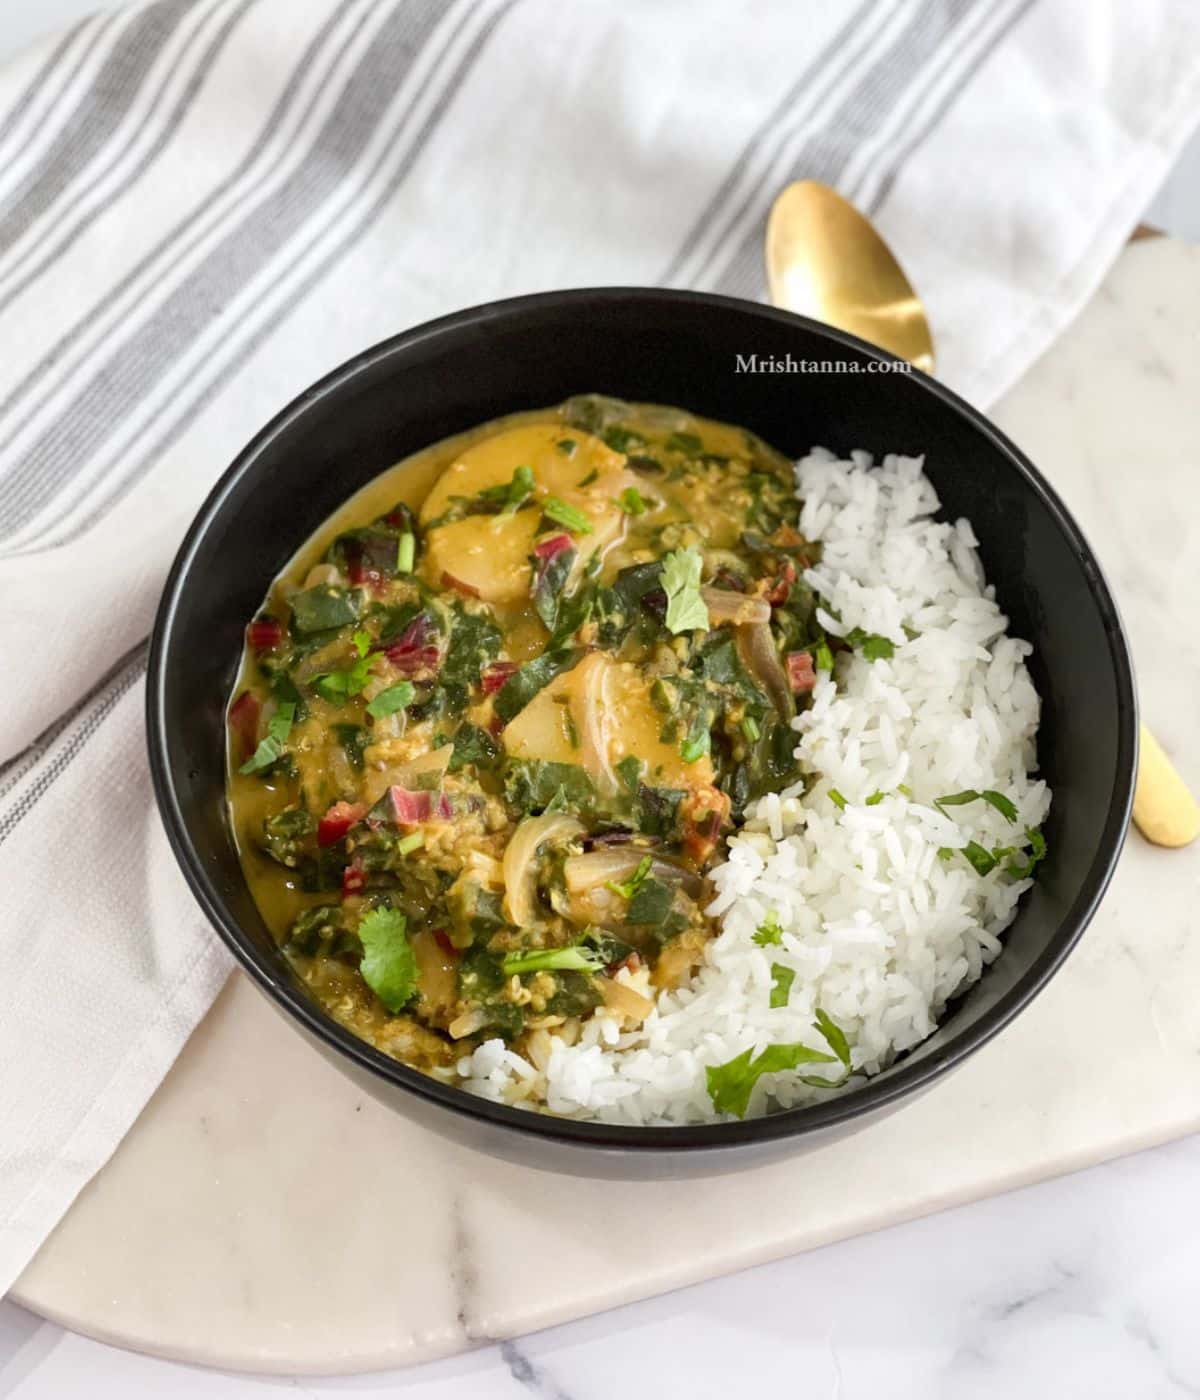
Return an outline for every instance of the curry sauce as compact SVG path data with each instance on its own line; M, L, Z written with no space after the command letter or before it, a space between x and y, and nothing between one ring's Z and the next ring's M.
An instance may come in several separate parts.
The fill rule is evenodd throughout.
M261 913L295 969L332 1016L386 1053L434 1073L496 1035L526 1051L544 1036L576 1037L583 1018L601 1013L627 1029L649 1015L656 990L687 978L712 934L704 873L752 799L798 780L791 722L831 653L802 574L817 552L799 533L791 463L751 433L677 410L584 395L556 408L511 416L431 447L386 472L349 501L293 558L248 626L244 659L229 712L229 803L244 870Z

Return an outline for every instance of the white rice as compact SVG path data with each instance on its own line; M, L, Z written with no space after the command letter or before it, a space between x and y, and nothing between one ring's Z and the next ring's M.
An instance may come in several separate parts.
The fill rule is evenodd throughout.
M805 576L822 600L821 621L831 634L859 628L894 642L894 658L868 662L857 652L839 654L834 677L820 674L810 707L794 721L808 784L764 797L712 876L721 931L708 947L705 962L688 985L659 997L643 1027L623 1034L606 1014L592 1017L573 1046L552 1037L537 1067L492 1039L458 1063L462 1085L491 1099L546 1108L558 1114L632 1124L681 1124L717 1118L707 1090L705 1069L772 1044L801 1042L827 1053L830 1047L813 1026L818 1007L840 1026L850 1043L855 1084L931 1034L949 999L973 983L1002 950L1000 938L1030 880L1015 880L1000 866L982 877L963 856L939 856L974 839L989 849L1016 844L1046 817L1051 793L1033 773L1039 702L1025 665L1031 646L1006 635L1006 621L983 577L970 522L935 523L939 502L918 458L890 456L877 468L865 452L841 462L819 448L796 465L802 532L823 543L822 561ZM809 1066L760 1078L748 1114L829 1096L830 1091L802 1083L801 1075L839 1077L840 1066ZM935 798L967 789L997 790L1017 805L1017 824L983 800L939 810ZM795 972L786 1006L769 1007L775 963ZM780 945L758 946L753 933L772 914L784 930Z

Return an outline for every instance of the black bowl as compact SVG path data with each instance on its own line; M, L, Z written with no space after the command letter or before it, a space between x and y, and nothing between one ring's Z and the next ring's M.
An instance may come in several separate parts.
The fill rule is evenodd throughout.
M404 333L356 357L294 401L246 448L217 484L188 533L167 581L153 636L147 690L150 763L167 832L191 888L219 933L262 991L324 1054L365 1088L398 1110L469 1145L543 1167L600 1175L650 1175L743 1166L857 1131L934 1083L1004 1028L1046 984L1084 930L1110 878L1127 827L1136 757L1136 709L1129 651L1112 598L1091 550L1065 507L1031 464L985 419L937 383L852 337L784 312L717 296L639 289L602 289L536 295L468 310ZM340 1027L312 1000L277 951L251 899L235 853L224 798L224 713L248 620L294 549L358 487L415 450L486 420L588 392L675 405L748 427L792 456L817 443L838 451L921 453L948 515L971 518L987 572L1016 635L1033 642L1032 672L1044 704L1038 751L1055 799L1046 829L1050 854L1008 935L1005 953L921 1046L859 1090L823 1103L743 1122L653 1129L570 1121L500 1106L447 1087L379 1053Z

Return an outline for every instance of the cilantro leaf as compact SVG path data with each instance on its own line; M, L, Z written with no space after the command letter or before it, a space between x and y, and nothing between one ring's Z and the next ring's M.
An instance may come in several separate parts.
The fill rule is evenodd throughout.
M625 514L639 516L647 511L647 502L636 486L629 486L621 492L618 503Z
M795 970L777 962L771 966L772 984L769 1002L771 1008L783 1007L787 1005L791 987L796 975Z
M599 952L576 945L565 947L508 954L503 958L502 971L506 977L535 971L563 971L598 972L606 965L603 955Z
M1025 836L1030 842L1031 848L1027 856L1022 852L1020 857L1009 861L1005 868L1007 873L1018 879L1024 879L1032 876L1037 866L1045 857L1047 848L1045 839L1040 828L1025 828Z
M706 1068L707 1089L715 1109L719 1112L732 1114L740 1119L745 1117L753 1090L762 1075L795 1068L806 1063L836 1063L835 1056L811 1049L801 1043L768 1045L756 1058L751 1047L723 1065ZM837 1081L814 1080L812 1082L834 1087Z
M851 1066L849 1046L845 1035L832 1019L822 1009L816 1008L814 1028L823 1036L838 1059L849 1072Z
M397 1013L412 1000L417 988L417 964L407 933L407 920L402 912L385 906L372 910L361 921L358 932L364 951L359 970L364 980L391 1013Z
M991 852L974 840L970 840L962 850L964 856L981 876L986 875L995 868L998 862Z
M662 562L661 584L667 596L665 624L674 635L687 630L707 630L710 625L708 610L700 592L702 561L700 553L694 545L667 553Z
M391 715L407 707L412 701L415 695L415 688L411 681L403 680L379 693L368 704L366 708L368 714L377 719Z
M372 658L368 655L361 655L350 668L324 673L315 678L315 688L320 696L331 704L340 704L350 697L360 694L369 679Z
M814 654L815 669L819 672L833 672L833 657L831 649L827 641L823 637L817 644Z
M1011 822L1015 822L1018 818L1018 811L1016 805L1006 796L993 790L984 790L978 795L992 806Z
M782 943L783 933L777 914L771 912L758 927L753 936L752 941L759 946L778 945Z
M628 880L624 882L606 881L606 887L627 901L631 899L649 876L652 866L652 858L648 855L642 858L635 870Z
M542 504L542 512L545 517L576 534L590 534L594 531L591 521L585 512L554 495L546 497Z
M935 799L935 806L952 806L969 804L980 798L980 793L975 790L965 790L958 793L945 795Z
M534 492L535 482L531 468L527 465L520 465L515 469L509 482L485 488L478 493L480 499L488 503L498 505L504 514L513 513Z
M292 702L281 702L267 725L267 733L254 752L239 768L240 773L249 774L270 768L281 756L296 714L296 705Z
M859 648L865 660L872 662L881 659L893 659L895 648L891 640L880 635L867 633L862 628L853 628L845 635L845 640L851 645Z

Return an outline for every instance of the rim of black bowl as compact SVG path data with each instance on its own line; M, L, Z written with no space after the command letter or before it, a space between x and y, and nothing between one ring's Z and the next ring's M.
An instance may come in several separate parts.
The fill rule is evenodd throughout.
M1109 810L1093 862L1055 940L1005 996L966 1031L935 1052L899 1063L885 1076L826 1102L778 1111L754 1118L684 1126L639 1126L570 1119L508 1107L441 1082L388 1057L337 1024L299 990L280 977L228 913L183 818L170 775L170 727L166 724L163 658L195 550L232 487L263 449L319 399L336 392L364 369L431 338L545 306L582 307L635 300L662 305L705 305L805 327L830 342L882 362L898 358L856 337L802 316L745 300L708 293L640 287L605 287L546 292L492 302L444 316L395 335L349 359L296 398L256 435L218 480L189 528L168 575L154 625L148 663L146 702L149 757L153 785L170 843L194 896L241 966L278 1005L316 1037L367 1072L451 1112L532 1138L585 1149L651 1154L683 1150L700 1155L749 1144L816 1135L833 1130L928 1087L998 1034L1036 997L1070 953L1090 921L1111 879L1130 818L1137 757L1137 705L1131 656L1118 609L1091 547L1059 496L1023 453L978 411L940 383L915 369L905 378L962 417L1006 456L1042 500L1084 566L1104 623L1118 694L1118 771Z

